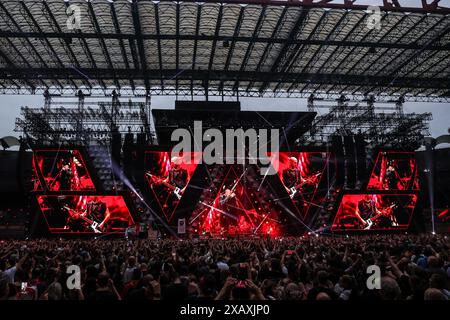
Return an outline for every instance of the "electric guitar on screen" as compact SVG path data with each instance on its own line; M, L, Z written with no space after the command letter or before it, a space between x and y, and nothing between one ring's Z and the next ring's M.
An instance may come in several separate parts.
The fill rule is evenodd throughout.
M179 200L181 199L182 195L183 192L181 188L177 187L161 178L153 175L151 173L147 172L146 175L149 176L152 181L156 184L161 184L167 187L172 190L173 193L177 198Z
M296 194L304 185L309 184L313 184L318 181L317 180L320 174L320 172L319 172L315 174L302 181L302 182L290 188L289 187L290 198L293 199L293 198Z
M102 233L101 227L100 229L99 227L99 223L90 219L84 215L84 214L77 211L66 206L62 207L67 210L68 210L69 213L71 218L74 219L81 219L88 223L91 229L96 233Z
M379 213L373 217L370 218L366 220L367 225L366 226L364 229L365 230L370 230L374 222L383 216L390 217L392 216L392 209L398 206L396 205L398 204L392 204L391 206L381 209ZM393 222L394 226L398 225L394 220Z

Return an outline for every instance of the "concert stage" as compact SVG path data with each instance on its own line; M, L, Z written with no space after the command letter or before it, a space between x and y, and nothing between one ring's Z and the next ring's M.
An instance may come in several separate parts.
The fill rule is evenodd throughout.
M224 237L255 236L274 237L291 235L423 231L429 220L433 223L448 216L448 199L433 186L450 175L439 163L434 144L428 142L432 113L407 113L403 105L410 102L449 103L448 9L422 1L422 7L410 8L386 1L377 10L356 1L233 1L74 1L74 7L64 0L26 1L9 0L0 2L0 10L5 13L1 37L0 93L43 95L44 104L22 107L14 130L21 135L20 150L15 154L5 153L4 190L17 181L14 191L25 199L22 209L30 213L26 229L29 236L89 236L125 234L148 227L163 237ZM156 108L153 99L159 95L174 95L175 105L163 104ZM73 26L67 12L71 8L89 16ZM285 107L281 98L298 98L298 104ZM241 109L241 97L256 99ZM0 204L2 211L15 206ZM425 155L416 151L426 147Z
M304 141L314 128L315 112L259 112L241 111L235 106L214 102L214 107L203 104L201 113L190 105L180 110L153 110L157 141L145 142L145 133L126 133L123 142L120 132L111 142L111 149L102 149L94 142L83 146L67 143L57 146L50 142L43 144L36 143L32 148L33 155L21 164L31 170L30 182L24 184L25 192L30 195L29 207L33 213L30 232L32 236L50 236L55 235L71 237L128 234L147 227L162 237L206 238L243 237L271 237L298 236L306 234L336 234L419 231L424 230L422 208L428 201L421 189L428 183L412 146L408 149L392 146L376 146L364 134L332 135L320 144ZM208 164L206 156L214 139L208 138L214 127L217 133L257 132L255 144L261 146L261 130L280 130L278 149L264 148L264 159L252 160L248 139L243 141L245 148L238 158L237 145L223 147L221 161ZM172 133L185 128L192 139L189 144L195 151L173 154L177 141L171 141ZM201 120L202 128L191 125ZM225 157L232 150L232 159ZM262 160L267 160L268 164L262 166Z

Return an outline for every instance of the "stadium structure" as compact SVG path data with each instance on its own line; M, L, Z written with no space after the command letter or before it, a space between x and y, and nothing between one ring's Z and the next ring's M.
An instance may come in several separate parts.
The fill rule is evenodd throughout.
M23 106L15 128L21 136L19 152L3 151L1 155L5 170L2 191L10 200L3 203L1 233L20 236L76 236L142 234L149 228L160 236L187 237L258 237L309 234L333 234L371 232L448 231L448 166L444 160L448 150L435 150L436 145L449 138L431 139L429 129L432 113L405 113L403 105L410 102L450 103L450 9L439 6L439 1L422 1L422 7L405 7L394 1L384 0L381 7L369 6L362 1L299 0L149 1L65 1L61 0L31 1L4 0L0 2L0 92L4 94L32 94L45 96L44 106ZM276 129L280 131L280 151L268 156L276 170L275 175L261 175L259 164L192 164L189 160L199 156L194 152L173 158L171 135L177 127L193 131L195 121L202 121L204 131L215 128L222 132L231 129ZM273 105L280 103L275 98L299 99L299 110L255 112L241 110L241 99L250 97L264 98ZM175 96L175 110L152 108L152 98L160 95Z

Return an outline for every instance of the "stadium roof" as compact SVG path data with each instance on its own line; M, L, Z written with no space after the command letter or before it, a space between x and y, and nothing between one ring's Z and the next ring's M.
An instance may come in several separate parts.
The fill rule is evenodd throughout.
M369 28L371 17L366 6L355 3L338 4L330 0L280 1L263 0L182 2L166 1L48 0L1 0L0 5L0 93L42 93L47 89L54 94L73 94L80 89L91 94L107 94L118 88L121 94L145 94L146 90L154 94L210 95L271 96L308 97L312 92L318 97L337 97L342 94L363 96L369 94L390 99L403 96L410 100L427 101L450 101L450 10L436 7L437 2L423 8L406 8L393 5L381 8L381 29ZM66 12L72 4L80 9L80 30L69 29L71 22Z

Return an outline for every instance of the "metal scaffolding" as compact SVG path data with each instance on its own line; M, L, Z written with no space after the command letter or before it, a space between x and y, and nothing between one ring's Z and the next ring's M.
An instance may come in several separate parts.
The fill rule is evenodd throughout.
M309 110L328 109L328 112L317 116L309 132L303 137L300 143L317 143L328 142L330 137L334 135L346 136L351 135L362 134L370 145L375 146L384 146L389 145L394 147L411 148L417 148L424 137L430 136L429 123L432 119L432 113L426 113L419 114L413 113L404 113L403 108L403 98L396 101L391 101L391 105L375 105L373 97L369 97L362 103L352 101L348 100L345 96L341 96L337 101L332 104L316 104L313 97L308 98L308 106Z
M53 98L52 105L48 104L43 108L21 107L21 118L16 119L15 131L24 133L31 143L56 145L60 143L79 145L102 144L108 145L113 133L118 132L122 134L131 132L137 134L142 132L146 133L147 139L152 142L154 133L150 131L149 116L149 99L144 102L121 102L115 92L109 102L105 100L97 102L88 99L82 94L78 96L78 101L59 101Z

